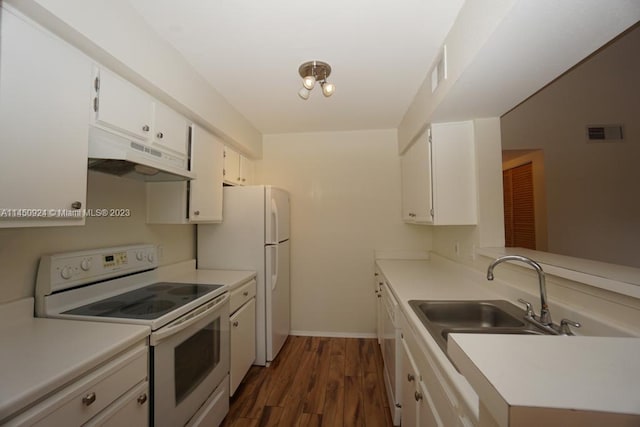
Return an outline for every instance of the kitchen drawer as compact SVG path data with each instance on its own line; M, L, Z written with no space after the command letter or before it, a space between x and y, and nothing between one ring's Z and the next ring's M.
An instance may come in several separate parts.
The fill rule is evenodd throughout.
M7 426L43 426L80 425L88 421L136 385L147 379L148 363L148 348L146 344L140 344L80 378L55 394L8 422Z
M132 389L88 422L82 427L118 427L122 426L135 427L146 427L149 423L149 385L148 381L144 381Z
M244 304L256 295L256 281L257 280L253 279L230 292L230 313L233 313Z

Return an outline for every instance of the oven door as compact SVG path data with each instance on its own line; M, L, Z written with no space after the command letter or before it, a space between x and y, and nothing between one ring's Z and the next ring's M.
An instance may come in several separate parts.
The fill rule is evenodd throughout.
M229 370L229 314L228 293L217 298L168 325L151 334L152 356L152 408L153 426L181 426L185 425L227 375Z

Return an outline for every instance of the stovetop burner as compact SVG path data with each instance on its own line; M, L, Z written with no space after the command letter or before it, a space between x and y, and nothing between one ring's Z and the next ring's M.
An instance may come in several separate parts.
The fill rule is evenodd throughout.
M207 294L223 286L224 285L210 285L163 282L153 284L64 312L64 314L119 318L143 319L150 320L158 318L175 309Z
M122 313L134 315L153 315L157 313L165 312L173 308L177 304L173 302L165 300L158 300L156 301L144 301L129 305L121 309Z

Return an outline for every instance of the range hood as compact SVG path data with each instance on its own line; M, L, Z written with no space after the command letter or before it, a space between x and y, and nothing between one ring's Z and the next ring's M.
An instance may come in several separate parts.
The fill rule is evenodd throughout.
M154 182L191 180L196 178L196 174L187 169L187 156L181 156L167 152L161 149L133 141L116 134L94 126L90 126L89 133L88 160L88 169L137 180Z

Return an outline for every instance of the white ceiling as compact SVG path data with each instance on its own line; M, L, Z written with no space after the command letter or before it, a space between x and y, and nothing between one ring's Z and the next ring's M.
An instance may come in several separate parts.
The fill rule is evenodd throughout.
M465 0L404 0L393 2L386 0L328 0L310 3L298 0L187 0L129 0L154 30L172 45L242 114L262 133L276 133L396 128L425 77L460 9ZM315 88L306 102L296 95L302 83L297 71L299 65L310 60L321 60L331 64L332 73L328 80L336 85L336 93L330 98L323 97L320 88Z

